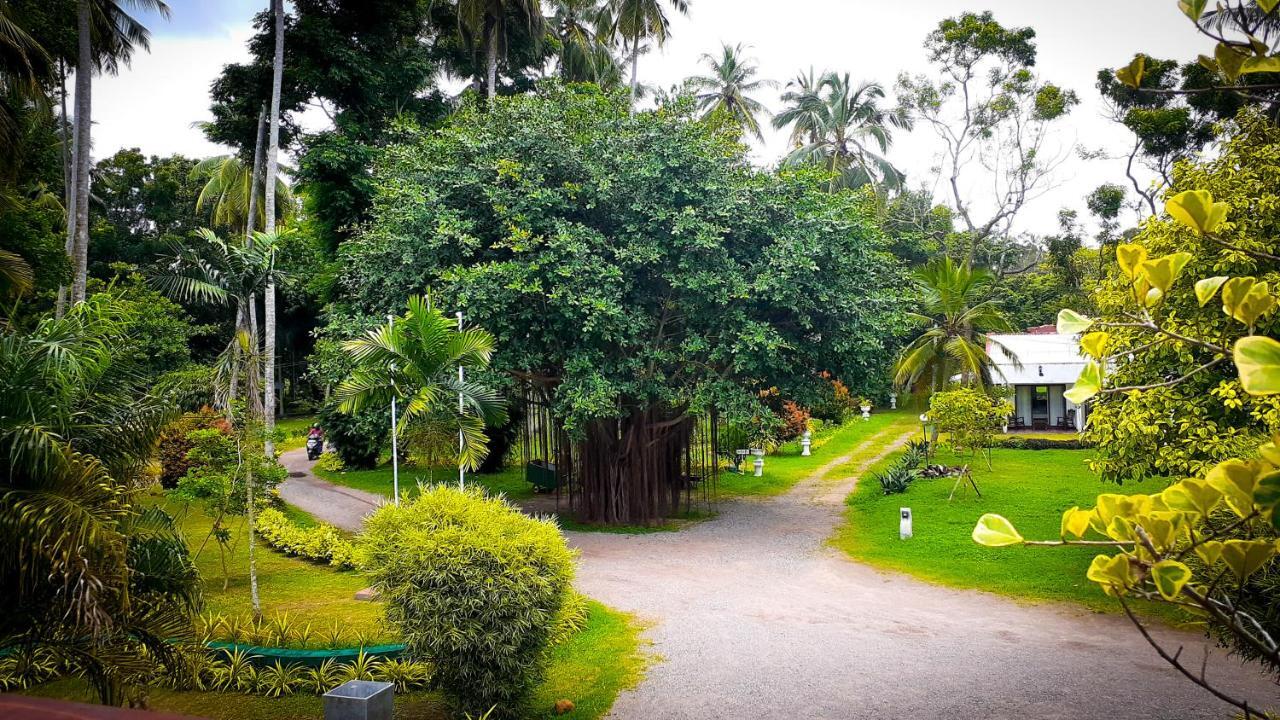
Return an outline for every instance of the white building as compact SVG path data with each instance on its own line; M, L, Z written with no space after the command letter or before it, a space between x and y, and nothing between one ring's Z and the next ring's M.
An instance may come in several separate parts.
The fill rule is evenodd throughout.
M993 382L1012 387L1015 410L1010 429L1051 429L1078 430L1084 426L1085 409L1064 398L1063 392L1075 383L1086 363L1079 351L1076 337L1057 334L1053 326L1040 326L1021 334L995 334L989 336L988 354L996 361ZM1019 368L993 343L998 343L1008 349L1019 361Z

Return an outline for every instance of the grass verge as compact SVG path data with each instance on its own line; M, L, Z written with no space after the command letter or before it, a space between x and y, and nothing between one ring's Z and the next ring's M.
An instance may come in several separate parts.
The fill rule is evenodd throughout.
M1078 603L1093 610L1115 612L1118 607L1084 576L1098 549L1083 547L1035 548L985 548L973 542L970 535L979 516L990 511L1008 517L1027 539L1053 539L1059 537L1061 513L1074 506L1091 507L1097 495L1105 492L1126 494L1149 493L1159 489L1155 481L1119 486L1101 483L1085 465L1091 450L993 450L991 471L981 459L973 464L973 476L982 493L981 499L970 490L947 502L955 479L918 479L905 494L885 495L868 471L847 501L846 520L830 542L856 559L881 568L908 573L925 580L954 587L979 589L1022 599ZM913 538L899 540L899 508L913 508ZM943 451L931 462L967 464L971 458ZM1146 604L1143 611L1171 619L1173 615L1155 604Z

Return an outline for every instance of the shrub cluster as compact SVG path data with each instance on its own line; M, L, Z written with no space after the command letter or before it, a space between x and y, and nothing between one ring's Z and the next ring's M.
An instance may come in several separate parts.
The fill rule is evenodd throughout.
M321 695L349 680L368 680L394 683L396 692L428 688L432 677L432 667L429 663L395 659L383 659L361 652L351 662L340 662L330 657L315 667L308 667L295 663L285 664L278 660L269 665L260 666L258 658L240 649L219 649L211 653L196 651L189 654L194 671L186 678L175 678L169 683L177 689L210 690L277 697L302 693Z
M324 429L326 438L345 466L356 469L370 469L376 466L382 450L389 440L388 414L380 408L370 406L354 414L343 413L338 408L338 404L335 400L324 407L319 416L320 424Z
M437 486L426 488L410 502L384 506L368 518L361 539L361 564L372 576L384 602L388 618L400 630L410 658L430 659L436 666L435 682L463 712L482 713L496 706L494 717L516 717L544 671L548 647L564 629L566 604L575 603L571 589L574 557L553 521L530 518L499 498L487 497L478 490Z
M215 429L230 435L231 429L225 417L206 407L197 412L187 414L164 429L160 437L158 447L160 463L160 483L166 489L173 489L177 487L180 480L197 462L187 456L195 446L195 442L187 436L193 431Z
M1035 438L1012 436L999 436L994 441L994 446L1008 449L1025 450L1043 450L1060 449L1065 450L1090 449L1096 446L1092 443L1074 436L1061 439Z
M308 620L290 617L288 613L277 613L273 617L256 619L250 614L235 614L205 613L196 618L194 626L196 636L202 643L221 642L267 647L299 649L337 649L364 648L385 639L381 637L372 637L358 630L353 632L339 620L335 620L324 626L319 626Z
M345 569L352 569L356 567L354 543L333 526L321 523L311 527L302 527L294 523L278 509L269 507L261 510L257 518L257 531L260 538L268 545L286 554L318 562L325 562L333 566Z
M928 444L923 441L910 441L903 452L887 469L873 475L879 482L885 495L905 493L912 482L922 476L920 468L927 456Z

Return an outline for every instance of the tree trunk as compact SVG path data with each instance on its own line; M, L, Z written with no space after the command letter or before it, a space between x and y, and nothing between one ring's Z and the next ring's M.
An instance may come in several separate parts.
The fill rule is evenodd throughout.
M69 117L67 107L66 67L64 61L59 59L60 98L61 114L59 125L59 131L64 180L65 238L65 251L69 259L73 258L75 230L75 200L76 196L75 183L74 153L70 151L72 139L69 129ZM68 297L68 285L60 283L56 303L56 315L61 318L64 313Z
M87 277L88 226L90 182L91 128L91 100L93 63L91 37L91 15L90 0L78 0L77 18L78 52L75 80L76 87L75 108L76 135L75 166L75 221L73 251L74 274L71 295L72 304L83 303L86 297Z
M251 182L248 199L248 212L246 220L246 241L251 247L258 211L257 205L259 189L261 185L265 149L267 120L266 115L267 107L265 103L260 110L251 174Z
M264 200L266 232L271 234L276 232L276 186L278 171L280 112L284 55L284 15L283 0L273 0L275 23L275 39L272 88L270 107ZM272 280L267 286L264 296L264 316L265 328L264 351L264 423L266 434L265 451L268 457L274 457L274 443L270 437L275 425L276 407L275 382L276 360L276 285Z
M638 96L638 61L639 51L638 38L632 42L631 67L630 90L630 113L634 114Z
M498 53L498 24L493 22L487 34L486 42L487 62L486 91L488 100L492 102L496 96Z
M247 522L249 530L248 537L248 551L251 603L252 610L255 621L260 621L262 617L261 607L256 570L255 535L254 479L252 469L252 463L245 465L247 502Z

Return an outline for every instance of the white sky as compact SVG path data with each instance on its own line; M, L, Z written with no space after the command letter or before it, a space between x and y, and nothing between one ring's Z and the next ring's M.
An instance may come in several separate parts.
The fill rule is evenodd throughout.
M1083 102L1060 127L1059 146L1074 142L1118 156L1128 151L1129 133L1103 117L1104 107L1093 83L1098 68L1122 66L1138 50L1157 56L1190 59L1205 46L1172 0L987 0L981 3L958 3L953 0L917 0L887 3L880 0L791 0L784 5L768 0L691 0L691 16L673 18L672 37L663 49L640 58L641 81L667 88L700 71L699 55L718 52L721 42L749 44L763 76L783 83L808 66L850 73L854 81L873 78L890 88L899 72L925 72L928 68L922 44L926 35L941 19L968 10L991 10L1004 26L1031 26L1037 31L1038 71L1044 78L1077 91ZM100 158L124 147L138 147L148 154L202 157L227 151L206 141L193 123L209 119L208 87L225 63L246 60L251 17L267 0L170 0L174 17L170 22L147 18L154 34L151 54L141 54L117 77L99 78L94 89L94 148ZM1104 181L1125 183L1123 159L1082 161L1073 158L1059 171L1057 187L1027 207L1016 230L1043 233L1055 231L1057 210L1066 205L1084 211L1083 196ZM914 186L930 182L940 147L930 130L918 128L913 134L899 133L889 156ZM785 134L767 131L764 144L753 153L760 164L770 165L786 151ZM766 90L758 97L772 110L779 110L778 91ZM314 128L324 121L321 113L309 112L303 123ZM975 175L975 188L989 187L988 179Z

